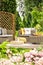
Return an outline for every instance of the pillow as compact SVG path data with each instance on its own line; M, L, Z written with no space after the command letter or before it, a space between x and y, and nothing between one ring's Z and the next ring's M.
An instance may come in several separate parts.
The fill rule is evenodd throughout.
M7 30L4 28L2 28L2 35L7 35Z

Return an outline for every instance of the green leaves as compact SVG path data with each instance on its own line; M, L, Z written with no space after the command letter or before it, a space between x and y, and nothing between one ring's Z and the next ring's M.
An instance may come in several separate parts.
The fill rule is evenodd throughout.
M9 42L6 41L1 44L0 45L0 58L4 58L2 57L6 58L7 57L6 53L7 47L6 46Z
M15 13L16 11L16 0L2 0L0 10L3 11L3 10L8 12Z

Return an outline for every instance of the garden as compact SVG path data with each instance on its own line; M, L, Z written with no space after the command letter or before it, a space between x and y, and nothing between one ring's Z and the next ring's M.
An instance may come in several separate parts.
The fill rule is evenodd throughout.
M43 65L43 0L0 0L0 42L1 40L0 47L0 65ZM14 47L17 45L18 45L18 47ZM25 48L22 46L25 45ZM7 11L7 15L6 17L6 13ZM11 30L13 27L13 31ZM26 48L26 44L28 44L27 46ZM38 46L35 47L36 44ZM32 34L29 33L33 32L32 33ZM12 32L13 35L11 35ZM29 35L30 36L27 35L28 33ZM7 46L10 45L12 46ZM3 17L3 21L2 19ZM12 39L13 37L13 41ZM29 48L28 46L29 44ZM33 44L34 46L32 46Z
M43 48L42 47L31 49L33 48L17 48L11 47L7 47L7 43L8 44L10 43L6 41L1 44L0 45L0 65L43 65Z

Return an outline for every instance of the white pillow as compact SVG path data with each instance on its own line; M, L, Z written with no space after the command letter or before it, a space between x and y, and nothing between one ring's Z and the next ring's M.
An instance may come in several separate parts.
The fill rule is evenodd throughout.
M7 30L4 28L2 28L2 35L7 35Z

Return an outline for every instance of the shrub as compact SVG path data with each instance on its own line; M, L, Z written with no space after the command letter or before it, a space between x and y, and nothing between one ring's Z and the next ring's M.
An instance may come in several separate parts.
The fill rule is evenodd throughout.
M0 11L5 11L13 13L17 12L16 11L16 0L1 0L0 3Z

